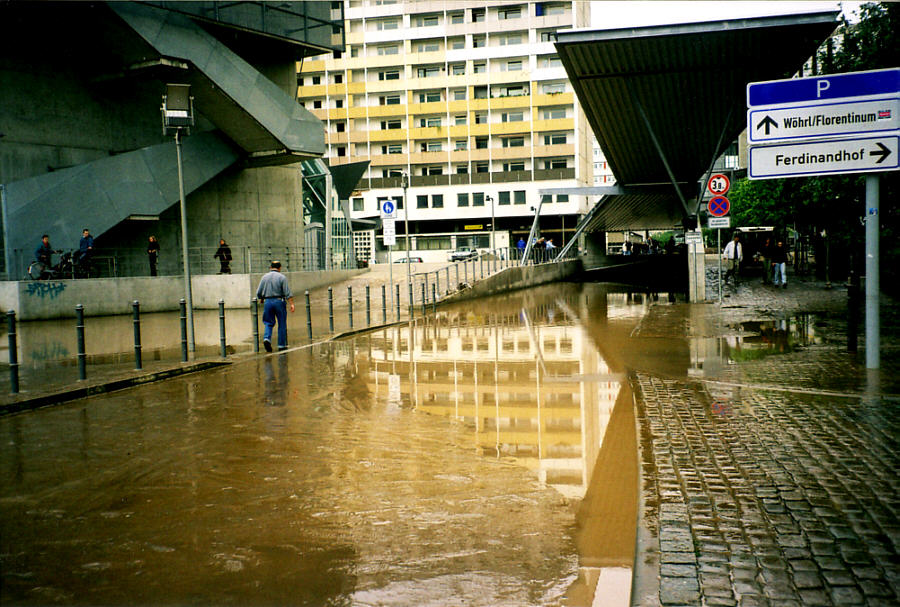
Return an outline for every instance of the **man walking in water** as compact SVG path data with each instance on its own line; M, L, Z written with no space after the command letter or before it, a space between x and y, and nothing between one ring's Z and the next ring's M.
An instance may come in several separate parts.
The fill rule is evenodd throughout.
M278 350L287 349L286 302L290 304L290 312L294 313L295 309L293 298L287 279L281 272L281 265L279 261L272 261L270 265L270 271L261 278L256 295L259 300L264 302L263 314L264 334L263 344L267 352L272 352L271 340L273 328L277 320L278 328Z

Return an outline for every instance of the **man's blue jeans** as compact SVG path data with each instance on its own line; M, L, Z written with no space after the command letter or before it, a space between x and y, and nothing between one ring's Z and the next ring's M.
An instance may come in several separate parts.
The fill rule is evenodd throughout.
M273 328L277 320L278 328L278 349L287 349L287 332L286 321L287 315L286 302L282 299L266 299L264 302L263 317L264 331L264 340L271 340Z

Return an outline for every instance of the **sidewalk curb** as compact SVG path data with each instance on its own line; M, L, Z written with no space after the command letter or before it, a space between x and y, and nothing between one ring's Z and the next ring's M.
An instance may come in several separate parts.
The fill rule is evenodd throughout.
M0 416L4 416L58 404L94 395L117 391L178 376L230 365L230 361L205 361L189 365L174 367L151 373L107 381L102 383L81 386L73 389L27 398L10 403L0 405Z

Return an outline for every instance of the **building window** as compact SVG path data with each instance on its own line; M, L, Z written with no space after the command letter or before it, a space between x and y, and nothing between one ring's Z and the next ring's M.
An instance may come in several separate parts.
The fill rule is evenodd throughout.
M567 194L558 194L556 198L556 202L559 203L569 202L569 195Z
M321 84L321 76L319 75L314 75L316 76L312 76L312 83L313 85L317 85Z
M515 161L513 162L504 163L503 166L504 172L515 171L525 171L525 165L524 161Z
M516 112L505 112L501 114L501 122L518 122L524 120L524 114L521 110Z
M336 132L340 133L345 132L346 127L346 123L342 121L335 123L336 131Z
M542 67L549 68L562 67L561 59L557 55L550 55L552 56L542 57L540 63Z
M542 85L542 94L557 94L565 92L565 83L547 83Z
M423 150L421 151L434 152L438 152L442 151L442 141L429 141L429 142L422 144Z
M486 18L486 9L482 8L477 9L472 9L472 22L484 22Z
M544 136L544 145L559 145L566 144L567 140L566 134L562 133L555 133L553 134L549 134Z
M420 119L420 127L438 127L442 126L441 117L428 117Z
M464 23L464 12L455 12L449 14L451 24L459 24Z
M472 195L472 207L483 207L485 203L484 198L484 193L480 192L474 192Z
M525 143L524 136L515 136L513 137L505 137L501 139L502 147L506 148L511 147L524 147Z
M399 29L400 21L398 18L388 18L390 19L377 20L375 26L377 30L394 30Z
M347 152L346 147L344 146L338 146L337 149L337 156L340 157L345 157Z
M468 174L468 165L466 164L460 164L456 166L456 173L459 174Z
M516 19L521 18L522 12L520 7L514 7L512 8L506 8L498 10L498 19L501 20Z
M457 89L453 91L453 99L456 100L465 100L466 98L466 89Z
M473 36L473 48L482 48L486 46L486 35L479 35L477 36Z
M343 83L343 74L341 73L336 73L338 74L334 74L334 82L335 84L339 84Z
M519 205L524 205L526 202L526 193L523 189L522 191L514 191L513 196L514 194L514 204Z
M477 74L478 73L486 73L486 62L479 62L477 63L473 63L473 72Z
M352 207L353 211L364 211L364 198L358 197L354 197L352 200Z
M506 71L521 71L523 67L523 62L520 60L512 60L505 63Z
M432 91L430 92L420 93L419 98L419 102L422 103L441 102L441 93L438 91Z
M387 95L379 97L379 101L380 105L400 105L400 94L394 95Z
M443 175L443 166L438 165L434 165L423 168L423 175Z
M465 48L465 37L454 37L448 38L447 42L450 49L457 50Z
M443 208L444 206L443 198L443 194L432 194L432 208Z
M417 203L416 208L423 209L428 208L428 195L417 195Z
M457 207L469 207L469 193L457 193Z
M475 116L475 124L486 124L487 122L487 114L485 113L476 113Z
M377 47L377 55L382 56L391 55L395 55L399 54L399 45L392 44L390 45L383 45Z
M557 38L556 31L541 31L540 34L540 42L555 42Z
M465 64L461 63L459 64L453 64L450 66L452 75L465 75Z
M543 111L543 119L547 120L556 119L562 119L566 118L566 108L545 108Z
M502 206L503 205L510 205L510 191L502 191L498 193L498 204Z
M439 51L440 47L438 42L433 40L429 40L427 41L419 42L416 47L416 51L420 53L427 52L435 52Z
M322 100L314 100L313 103L313 108L316 109L321 109L322 107Z
M545 170L558 169L563 169L567 168L567 163L565 158L559 158L555 159L544 160L544 166Z
M488 86L475 86L473 89L473 94L475 99L488 99Z
M465 115L456 115L454 119L456 125L463 125L467 124L467 116Z
M545 3L545 15L562 15L566 14L566 7L565 3Z
M425 15L417 18L417 27L433 27L439 25L439 17L436 15Z
M381 130L387 130L400 129L402 124L400 119L395 119L393 120L381 121Z
M382 146L382 154L402 154L402 144L390 144Z
M489 173L489 166L487 161L479 161L475 163L475 173ZM477 204L472 206L478 206Z
M475 137L475 149L487 149L488 145L488 137L486 136Z
M549 204L553 202L553 196L548 194L542 194L541 197L541 203L544 204Z
M467 140L463 139L458 139L460 140L455 140L455 142L454 149L458 151L467 150L468 148L467 144Z
M417 70L417 78L425 78L438 77L440 74L440 68L435 66L429 66L431 67L419 68Z
M501 36L499 40L499 45L502 46L517 45L522 44L522 33L511 33L504 36Z

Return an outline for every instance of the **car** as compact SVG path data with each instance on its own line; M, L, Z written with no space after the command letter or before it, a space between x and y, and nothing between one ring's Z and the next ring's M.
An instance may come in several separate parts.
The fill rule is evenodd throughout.
M453 262L456 261L462 261L476 257L478 253L476 249L466 247L462 247L457 249L449 254L449 261Z
M410 257L408 258L401 258L394 261L394 263L422 263L423 261L421 257Z

